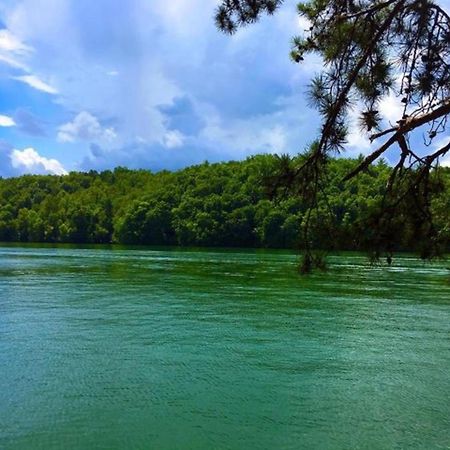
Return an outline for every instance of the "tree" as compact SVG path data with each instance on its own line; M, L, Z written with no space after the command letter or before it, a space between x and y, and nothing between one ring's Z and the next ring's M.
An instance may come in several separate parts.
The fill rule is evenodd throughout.
M298 13L311 25L302 37L294 37L291 55L294 61L300 63L308 53L316 52L324 61L325 70L310 83L310 99L322 117L320 136L300 165L294 167L281 160L279 169L272 180L276 185L293 188L309 202L310 209L316 208L323 188L325 167L330 155L343 149L348 131L348 113L353 107L358 110L361 127L368 133L371 142L383 142L348 172L343 179L348 180L369 169L372 163L394 147L398 149L398 157L387 183L378 213L373 219L373 227L378 230L374 235L373 246L386 250L393 244L389 240L389 228L400 212L408 216L417 238L425 242L423 256L432 256L439 244L431 210L432 193L443 188L438 172L439 160L450 151L450 138L443 138L450 112L450 16L438 3L428 0L330 0L313 0L298 4ZM272 14L282 4L283 0L223 0L216 13L216 23L221 30L231 34L241 26L255 22L264 13ZM396 122L386 127L378 110L381 98L393 92L403 104L402 111ZM423 145L411 144L418 141L411 136L423 132ZM306 226L305 245L308 251L308 226Z

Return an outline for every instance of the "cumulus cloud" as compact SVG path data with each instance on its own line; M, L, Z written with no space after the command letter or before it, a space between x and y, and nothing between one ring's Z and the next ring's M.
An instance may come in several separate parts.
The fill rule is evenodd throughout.
M28 173L33 174L48 174L63 175L68 173L58 160L54 159L49 159L40 155L36 150L30 147L22 150L13 149L10 155L10 158L12 167L22 174Z
M25 174L52 174L63 175L67 173L67 172L63 166L58 160L42 156L33 148L26 148L22 150L15 149L11 144L3 140L0 140L0 177L10 177L19 176Z
M102 127L97 118L88 112L86 111L82 111L72 121L62 125L59 128L57 136L58 141L63 142L88 141L91 142L111 142L115 140L117 136L115 131L112 127L108 128Z
M14 77L12 78L16 80L24 83L37 90L50 94L57 94L58 90L50 85L43 81L35 75L23 75Z
M16 124L13 118L10 117L5 115L0 115L0 127L12 127L16 125Z

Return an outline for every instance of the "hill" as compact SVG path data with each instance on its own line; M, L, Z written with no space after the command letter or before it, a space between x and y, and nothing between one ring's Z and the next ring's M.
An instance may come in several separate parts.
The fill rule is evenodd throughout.
M0 179L0 241L94 243L111 243L165 245L291 248L298 245L306 209L300 198L292 194L281 198L271 198L267 182L280 164L280 158L272 155L257 155L244 161L213 164L206 163L174 172L163 171L158 173L142 170L135 171L124 168L101 172L74 172L64 176L28 175L16 178ZM383 162L347 183L341 182L344 176L360 160L339 158L330 161L325 189L326 193L314 212L312 237L314 248L325 248L363 250L373 243L373 221L381 202L391 168ZM439 234L448 242L450 231L450 169L443 169L439 177L440 193L435 195L433 205ZM406 209L389 226L389 231L395 239L395 250L416 250L421 244L414 239L414 227Z

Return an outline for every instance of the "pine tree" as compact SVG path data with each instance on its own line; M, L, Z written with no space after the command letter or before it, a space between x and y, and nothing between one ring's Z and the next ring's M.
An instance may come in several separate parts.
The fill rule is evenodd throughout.
M369 169L371 164L385 154L388 149L398 148L398 158L386 187L380 211L374 219L375 236L373 246L389 252L392 245L388 237L390 223L401 213L407 212L415 225L416 238L422 241L422 256L433 256L440 240L434 228L430 205L432 192L440 188L438 173L439 160L450 151L450 138L445 135L450 108L450 16L438 3L428 0L395 0L379 1L357 0L313 0L298 4L298 13L311 25L304 35L293 39L291 58L300 64L308 53L320 54L325 64L323 72L310 83L310 98L322 117L321 133L303 164L279 176L280 180L298 180L291 183L299 193L310 198L311 209L316 206L327 158L334 152L340 152L344 147L348 131L348 114L351 108L358 110L361 126L368 134L371 142L381 142L377 148L360 161L358 165L344 177L348 180ZM280 0L223 0L216 13L216 23L221 30L231 34L240 27L254 22L264 13L273 14L284 1ZM379 103L387 94L396 94L403 106L397 121L386 127L379 112ZM414 133L422 133L424 144L416 147L410 143L419 141L410 139Z

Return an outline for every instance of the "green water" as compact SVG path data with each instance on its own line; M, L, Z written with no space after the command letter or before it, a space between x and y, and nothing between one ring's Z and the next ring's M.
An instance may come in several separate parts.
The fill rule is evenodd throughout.
M427 449L450 448L450 288L448 262L425 264L411 258L398 258L392 268L369 266L364 256L347 255L330 258L330 272L301 279L295 272L295 255L279 252L206 251L0 247L0 449L15 449Z

